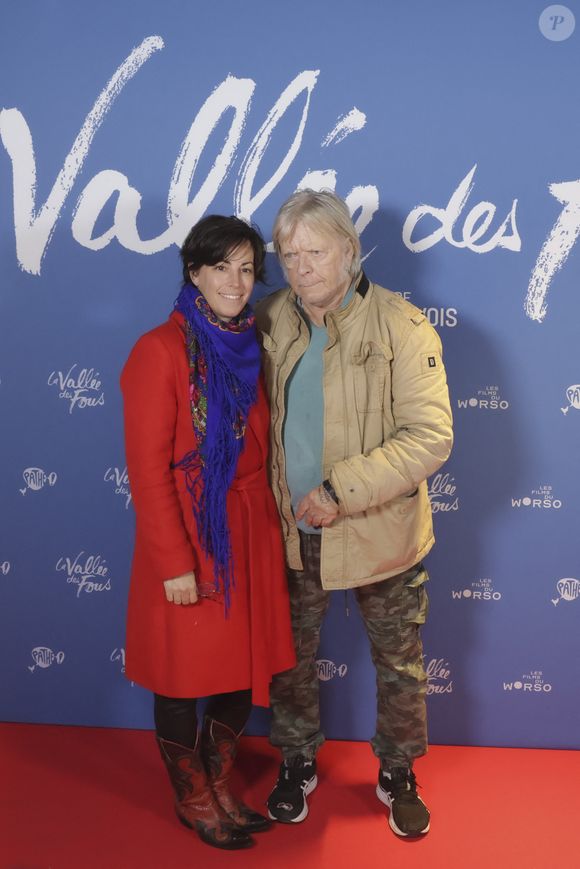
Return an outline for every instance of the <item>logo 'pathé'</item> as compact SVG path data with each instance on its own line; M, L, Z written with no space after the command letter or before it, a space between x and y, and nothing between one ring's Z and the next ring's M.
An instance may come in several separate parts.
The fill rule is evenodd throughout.
M556 589L558 597L551 599L554 606L558 605L560 601L571 602L577 600L580 596L580 582L577 578L566 577L560 579L556 584Z
M57 474L54 472L47 473L43 469L33 467L24 469L22 476L25 483L25 486L19 490L23 496L29 491L37 492L44 488L45 484L50 487L54 486L57 481Z
M447 512L459 510L459 497L457 493L457 488L454 477L447 473L437 473L430 479L428 490L428 496L430 500L432 512Z
M536 670L526 674L522 675L521 679L509 682L503 681L503 690L507 692L513 691L534 694L542 694L551 693L552 689L552 685L545 681L542 671Z
M532 490L529 496L511 499L511 504L512 508L520 508L522 507L534 509L560 509L563 505L562 500L555 497L553 493L553 486L544 485Z
M488 386L481 389L479 389L475 395L469 398L461 399L456 400L458 408L463 409L470 408L485 411L506 411L509 407L509 402L501 397L499 386Z
M494 590L491 578L482 578L476 580L463 589L452 589L451 594L452 598L456 600L468 600L476 602L481 601L499 601L502 597L501 592Z
M336 665L333 661L325 659L316 660L317 674L319 681L329 681L335 677L343 678L346 675L348 668L346 664Z
M35 664L27 668L32 672L34 672L36 668L47 669L55 663L58 664L62 664L65 658L65 654L63 651L55 652L51 649L47 647L34 647L31 652L31 656Z
M76 597L80 597L81 593L90 593L111 591L111 580L105 558L100 555L86 555L82 550L74 559L68 556L59 558L55 568L57 572L64 572L67 578L67 583L76 586L77 590Z
M453 682L451 676L450 664L443 658L433 658L426 664L427 682L427 695L440 694L447 694L453 692Z
M129 478L126 465L122 470L117 467L111 467L107 469L104 475L104 482L112 482L115 493L125 499L125 508L128 508L132 498L130 490Z
M59 398L69 402L69 414L75 409L83 409L104 405L104 393L99 372L92 368L78 368L78 363L74 363L66 372L60 371L52 371L47 380L48 386L56 386Z
M568 387L565 392L568 403L566 407L561 408L562 413L566 416L571 407L577 410L580 410L580 384L576 384Z

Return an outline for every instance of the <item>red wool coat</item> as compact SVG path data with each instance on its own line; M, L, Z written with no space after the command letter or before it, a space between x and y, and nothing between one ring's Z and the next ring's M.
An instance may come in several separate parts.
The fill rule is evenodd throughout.
M269 411L264 389L260 381L257 401L249 415L244 448L226 501L234 564L234 585L229 613L225 616L223 600L203 598L194 605L182 606L167 602L162 581L194 570L198 584L213 584L213 564L202 552L183 471L170 467L196 446L189 401L189 370L182 316L174 312L167 322L141 337L132 351L121 375L125 414L126 461L136 515L136 536L127 615L126 677L159 694L174 697L196 697L251 688L254 703L268 706L268 686L273 674L295 666L279 518L267 478Z

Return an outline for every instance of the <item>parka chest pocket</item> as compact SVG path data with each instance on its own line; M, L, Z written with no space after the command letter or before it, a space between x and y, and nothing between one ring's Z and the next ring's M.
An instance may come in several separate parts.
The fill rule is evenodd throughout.
M357 410L362 413L381 411L383 407L385 387L388 373L388 361L382 349L377 345L370 342L364 345L360 354L355 354L352 358L355 400Z

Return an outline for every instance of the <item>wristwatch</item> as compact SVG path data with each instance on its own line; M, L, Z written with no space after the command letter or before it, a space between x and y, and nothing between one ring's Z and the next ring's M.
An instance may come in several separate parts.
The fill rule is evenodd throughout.
M326 492L332 499L336 504L339 504L339 500L337 495L329 479L322 480L322 486Z

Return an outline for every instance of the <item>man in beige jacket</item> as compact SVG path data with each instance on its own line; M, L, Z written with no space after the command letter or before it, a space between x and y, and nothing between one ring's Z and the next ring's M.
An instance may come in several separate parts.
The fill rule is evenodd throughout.
M418 836L429 831L429 812L417 793L412 763L427 750L425 699L426 682L419 628L427 616L426 572L421 562L435 542L426 479L446 461L452 446L452 418L439 337L419 310L393 293L369 282L361 269L359 240L345 203L333 193L307 190L294 194L280 209L274 227L274 244L290 286L270 296L257 307L257 320L263 339L265 375L270 396L272 420L271 480L281 517L286 549L297 667L274 678L271 691L273 718L271 741L283 750L279 779L268 800L269 817L285 823L302 822L308 813L306 797L317 785L315 753L324 740L320 727L316 658L321 626L331 590L353 588L368 634L377 675L377 729L371 744L380 762L377 796L389 807L389 824L399 836Z

